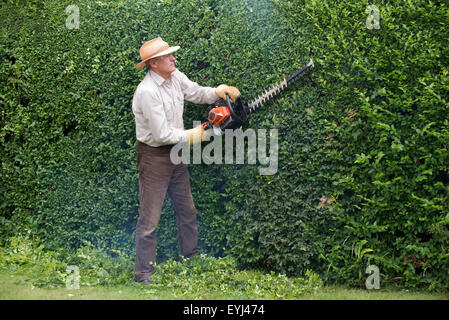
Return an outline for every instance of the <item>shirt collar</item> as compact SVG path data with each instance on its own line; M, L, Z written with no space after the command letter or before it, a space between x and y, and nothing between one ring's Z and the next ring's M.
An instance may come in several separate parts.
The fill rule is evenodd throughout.
M160 86L170 80L166 80L159 75L155 72L152 70L150 70L149 73L150 77L156 82L156 84Z

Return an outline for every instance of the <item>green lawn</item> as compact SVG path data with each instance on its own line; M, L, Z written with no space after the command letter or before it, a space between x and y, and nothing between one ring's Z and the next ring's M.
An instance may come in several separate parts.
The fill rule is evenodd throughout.
M41 288L33 286L30 282L25 280L26 276L9 271L0 271L0 284L1 282L0 297L1 300L106 300L155 300L162 299L166 300L179 299L191 299L195 297L180 295L176 292L169 289L156 289L149 287L144 287L137 284L121 285L110 287L105 286L83 287L75 290L71 290L64 288ZM449 299L449 295L402 291L390 290L383 289L377 290L372 290L350 289L338 287L329 287L325 286L318 289L315 293L307 294L294 298L300 300L404 300L436 300ZM218 292L208 291L203 297L203 299L211 300L218 299L230 299L234 300L245 299L253 299L253 297L244 295L236 296L231 296Z

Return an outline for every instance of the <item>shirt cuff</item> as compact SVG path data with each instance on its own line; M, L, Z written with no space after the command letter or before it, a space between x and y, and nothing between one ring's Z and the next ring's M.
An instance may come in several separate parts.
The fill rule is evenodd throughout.
M188 143L189 141L189 137L186 131L185 130L182 132L181 141L179 142L184 143Z

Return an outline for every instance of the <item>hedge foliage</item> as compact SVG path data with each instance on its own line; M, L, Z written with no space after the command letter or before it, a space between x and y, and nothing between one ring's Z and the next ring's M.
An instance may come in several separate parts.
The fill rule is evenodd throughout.
M182 47L176 54L178 68L202 85L214 86L225 83L237 86L248 101L257 96L262 90L313 58L316 66L312 73L254 114L246 128L279 129L279 168L275 175L259 176L260 165L191 165L192 190L198 212L202 250L218 256L232 254L244 265L295 275L312 268L329 281L364 286L366 265L375 264L380 268L381 285L392 282L408 287L442 289L449 287L449 174L448 170L449 10L445 1L376 1L380 25L373 27L374 12L369 1L260 0L100 1L17 1L2 2L0 89L1 108L0 153L2 161L1 180L1 239L24 230L31 230L51 247L77 248L85 241L130 252L134 251L134 230L138 215L138 194L134 124L131 108L132 94L145 73L134 68L139 59L138 50L142 42L157 36ZM177 255L177 239L174 211L166 200L159 228L158 259L163 260ZM186 103L185 127L206 117L205 107ZM69 29L65 24L73 12L65 10L70 4L79 7L79 28Z

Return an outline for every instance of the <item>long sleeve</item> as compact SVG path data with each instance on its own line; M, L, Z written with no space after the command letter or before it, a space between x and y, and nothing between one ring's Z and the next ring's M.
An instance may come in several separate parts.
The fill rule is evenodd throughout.
M215 88L209 87L205 87L201 86L197 83L190 80L188 78L183 72L177 71L174 75L179 79L184 98L186 100L196 104L211 104L215 102L218 98L215 92Z

